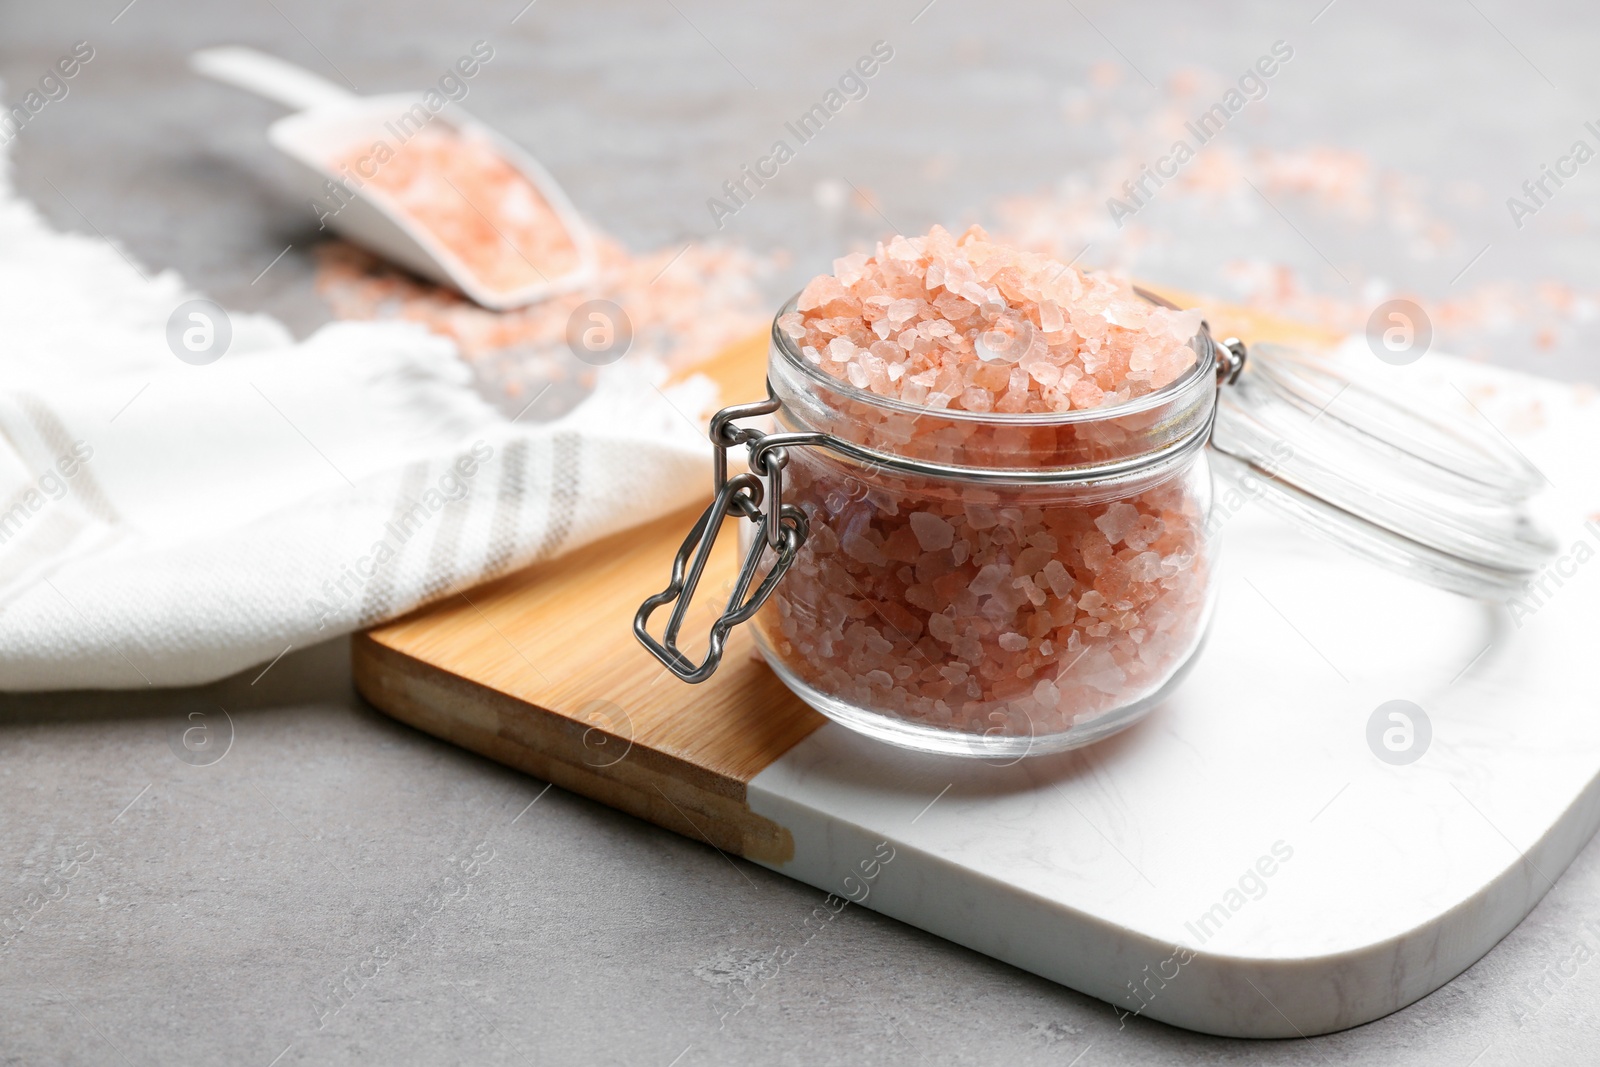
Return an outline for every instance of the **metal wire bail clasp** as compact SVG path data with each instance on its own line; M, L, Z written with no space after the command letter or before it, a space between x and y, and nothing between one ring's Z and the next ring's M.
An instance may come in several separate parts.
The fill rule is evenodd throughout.
M736 419L771 414L780 405L769 389L768 400L723 409L712 418L709 434L714 446L714 500L697 520L674 558L668 588L644 601L634 619L634 633L641 643L683 682L698 683L708 679L719 666L728 633L733 627L750 619L767 600L796 557L808 534L808 518L800 508L782 503L782 469L787 460L783 447L760 447L764 433L734 424ZM678 647L677 638L725 518L736 513L759 527L732 587L727 605L710 628L706 657L697 665ZM743 444L749 447L751 470L728 478L727 450ZM647 631L648 620L657 608L676 601L660 642ZM770 548L775 559L767 575L751 590L762 560Z

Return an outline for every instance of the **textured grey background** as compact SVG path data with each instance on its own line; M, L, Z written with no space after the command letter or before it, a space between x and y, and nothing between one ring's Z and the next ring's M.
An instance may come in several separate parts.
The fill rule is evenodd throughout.
M618 1064L983 1062L1098 1065L1148 1063L1591 1063L1600 1058L1600 965L1559 974L1578 944L1600 947L1600 851L1591 845L1526 922L1470 971L1413 1007L1362 1028L1305 1042L1221 1042L1134 1019L1123 1029L1109 1007L855 907L813 937L801 925L822 894L453 749L384 719L353 696L344 641L290 654L253 684L254 672L200 692L27 696L0 699L0 904L30 914L20 933L0 933L0 1063L579 1063ZM1241 137L1256 145L1335 143L1437 184L1467 179L1489 193L1457 216L1450 253L1428 261L1314 214L1242 234L1224 218L1166 219L1190 239L1104 257L1159 280L1205 290L1231 255L1265 252L1334 290L1323 257L1439 294L1480 246L1492 245L1474 275L1596 286L1594 177L1585 173L1562 191L1561 212L1511 232L1502 201L1597 116L1596 15L1590 5L1468 2L1201 5L939 1L875 5L540 2L471 5L250 0L236 4L151 0L40 4L0 5L0 69L7 105L76 39L92 40L98 57L12 146L18 185L61 227L113 236L149 265L174 268L230 307L271 310L303 333L328 316L310 288L311 217L279 192L260 131L278 110L190 77L181 57L204 44L253 43L374 92L414 87L487 35L500 50L468 106L537 152L590 215L638 249L676 244L710 229L703 201L880 36L897 48L869 98L803 152L723 233L730 242L794 251L775 293L822 266L840 246L884 227L818 207L819 181L870 187L884 216L906 231L982 217L996 197L1033 190L1094 161L1113 141L1106 124L1064 125L1060 109L1099 63L1125 64L1128 108L1184 63L1234 76L1279 37L1295 41L1297 60ZM175 758L172 738L196 720L233 735L221 762L197 768ZM1595 381L1591 346L1580 330L1538 365L1549 374ZM798 954L770 981L762 965L779 948ZM347 1004L327 1018L317 1008L342 981ZM295 248L255 286L249 282L291 241ZM1492 358L1527 363L1514 345Z

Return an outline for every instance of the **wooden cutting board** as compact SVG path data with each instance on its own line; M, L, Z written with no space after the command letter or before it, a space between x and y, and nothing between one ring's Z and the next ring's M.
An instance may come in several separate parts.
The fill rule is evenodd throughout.
M761 662L747 628L733 630L722 667L710 680L692 688L676 681L632 636L631 625L641 600L664 587L673 557L704 502L689 509L444 601L358 636L354 644L355 678L361 693L380 709L431 734L660 825L754 860L780 863L792 857L793 845L786 830L750 812L744 801L749 781L825 721L790 693ZM730 347L698 370L717 381L724 405L764 397L768 338L764 331ZM1225 305L1207 309L1214 336L1322 346L1338 340L1328 332ZM721 538L700 586L704 594L692 617L708 628L717 590L723 589L736 570L734 537ZM1200 306L1184 293L1162 292L1181 307Z
M1504 613L1397 576L1309 539L1248 502L1226 514L1218 606L1207 646L1182 688L1140 725L1090 748L1003 765L906 753L829 724L794 698L756 658L747 631L734 630L722 669L702 686L681 685L635 642L630 627L639 602L664 586L673 555L702 504L359 634L353 645L356 685L380 709L440 738L1104 1000L1111 1010L1232 1037L1297 1037L1358 1025L1424 997L1473 963L1523 918L1600 825L1600 671L1590 635L1600 631L1600 565L1564 569L1532 615L1510 623ZM1578 390L1431 354L1395 379L1491 420L1548 475L1561 543L1600 548L1600 487L1586 458L1600 451L1600 424ZM1396 765L1373 746L1382 709L1397 698L1415 702L1432 722L1418 760ZM730 404L763 396L765 336L732 347L707 367ZM1333 338L1293 324L1214 307L1208 314L1216 335L1323 345ZM715 591L733 575L734 538L721 538L702 588ZM708 595L684 629L703 633L715 609Z

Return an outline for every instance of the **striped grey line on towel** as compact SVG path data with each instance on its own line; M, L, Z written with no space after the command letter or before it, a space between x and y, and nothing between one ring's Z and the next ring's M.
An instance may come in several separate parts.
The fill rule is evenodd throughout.
M395 547L395 556L386 563L366 586L357 626L364 627L391 617L396 611L396 574L403 573L402 560L410 543L409 539L395 543L389 532L390 527L400 528L406 515L415 508L419 493L427 478L429 464L425 461L418 461L404 468L398 481L398 491L383 533L383 540Z
M496 508L490 523L489 538L484 564L483 578L498 576L506 570L514 557L522 510L526 506L528 485L527 470L529 448L527 439L519 439L506 446L501 454L502 471L496 498Z
M551 463L552 485L545 533L534 553L534 559L544 559L553 554L567 538L572 526L581 484L582 438L577 434L566 432L553 437Z
M471 583L469 578L465 583L459 575L458 560L462 530L472 510L474 495L469 488L462 497L445 504L425 572L425 578L420 591L420 602L426 603L450 591Z

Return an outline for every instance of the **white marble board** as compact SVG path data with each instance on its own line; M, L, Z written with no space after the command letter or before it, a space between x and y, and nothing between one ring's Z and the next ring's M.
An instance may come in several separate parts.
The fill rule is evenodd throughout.
M1107 1001L1112 1009L1214 1034L1268 1038L1318 1035L1375 1019L1429 994L1476 961L1528 913L1600 825L1600 521L1587 524L1600 509L1600 404L1591 388L1562 386L1430 354L1413 367L1376 369L1398 388L1423 390L1513 441L1552 483L1540 505L1563 547L1544 585L1515 609L1481 604L1396 576L1303 535L1252 502L1226 522L1222 593L1208 645L1183 689L1139 726L1090 749L1005 766L904 753L827 724L756 776L748 788L749 808L791 830L797 848L783 873ZM1431 724L1431 737L1414 763L1383 762L1368 744L1368 721L1382 703L1414 701ZM1361 346L1347 346L1346 359L1375 363Z

